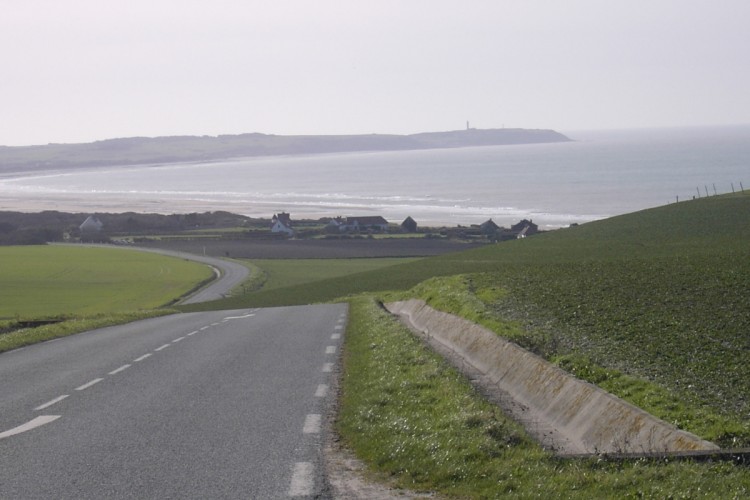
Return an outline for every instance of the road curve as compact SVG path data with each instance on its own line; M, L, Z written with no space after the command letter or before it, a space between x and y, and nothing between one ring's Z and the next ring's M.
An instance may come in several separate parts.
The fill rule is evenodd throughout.
M205 286L178 301L179 304L189 304L217 300L225 297L236 287L248 278L250 272L248 268L238 263L213 257L199 255L190 253L168 250L130 246L90 244L84 246L150 252L197 262L211 266L218 277Z
M138 247L125 247L130 249L155 253L193 261L205 264L211 266L215 271L219 270L217 279L193 293L178 302L180 304L188 304L211 301L223 298L236 287L246 280L249 275L249 269L241 264L234 262L217 258L175 251Z

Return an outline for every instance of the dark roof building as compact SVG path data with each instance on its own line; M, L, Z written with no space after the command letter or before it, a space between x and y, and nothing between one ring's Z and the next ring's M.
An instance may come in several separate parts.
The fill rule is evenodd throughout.
M401 223L401 227L404 232L407 232L412 233L417 232L417 226L418 228L416 221L414 221L414 219L409 216L407 216L407 218Z

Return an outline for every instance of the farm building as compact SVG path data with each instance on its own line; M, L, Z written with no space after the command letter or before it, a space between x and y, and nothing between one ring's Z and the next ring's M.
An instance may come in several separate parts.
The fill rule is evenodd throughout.
M292 227L292 224L289 213L281 212L278 214L274 214L271 220L271 233L284 233L291 236L295 233Z
M97 217L92 215L92 216L87 217L85 221L79 226L81 233L85 233L89 234L102 232L101 231L104 225Z
M527 236L532 235L538 232L538 226L530 220L523 219L518 223L512 226L511 227L511 232L515 234L517 238L523 238Z
M361 216L357 217L347 217L345 221L337 226L341 232L352 231L365 231L369 230L384 231L388 230L388 221L381 216Z
M401 223L401 227L403 231L409 233L413 233L417 232L417 224L411 216L407 216L407 218Z

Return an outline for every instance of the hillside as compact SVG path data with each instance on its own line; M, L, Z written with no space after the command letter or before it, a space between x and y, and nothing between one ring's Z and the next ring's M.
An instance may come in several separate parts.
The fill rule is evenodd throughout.
M558 142L571 141L566 136L551 130L503 129L469 129L457 131L428 133L408 135L330 135L286 136L255 133L238 135L204 136L183 136L148 138L142 137L112 139L83 144L52 144L36 146L14 147L0 146L0 173L35 170L116 165L203 161L252 156L331 153L361 151L387 151Z
M746 362L750 319L750 195L731 195L684 202L518 240L422 260L374 272L293 287L264 291L228 299L221 307L263 306L327 301L348 294L367 292L381 294L389 290L407 290L433 277L469 275L465 280L427 285L408 293L451 306L449 297L469 291L482 305L484 319L512 319L524 327L513 341L548 357L575 354L593 360L595 364L652 380L698 405L707 405L717 411L739 416L750 413L750 367Z

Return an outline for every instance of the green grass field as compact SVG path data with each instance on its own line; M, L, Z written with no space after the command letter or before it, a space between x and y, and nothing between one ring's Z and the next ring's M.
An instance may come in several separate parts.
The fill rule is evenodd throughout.
M257 276L253 278L253 285L249 287L251 292L259 289L266 290L271 290L318 282L329 279L347 276L363 272L373 271L392 266L407 263L414 262L417 258L362 258L358 259L255 259L246 261Z
M118 249L60 246L32 246L28 247L0 247L0 319L30 319L68 317L149 309L165 306L213 276L212 271L205 265L150 253Z

